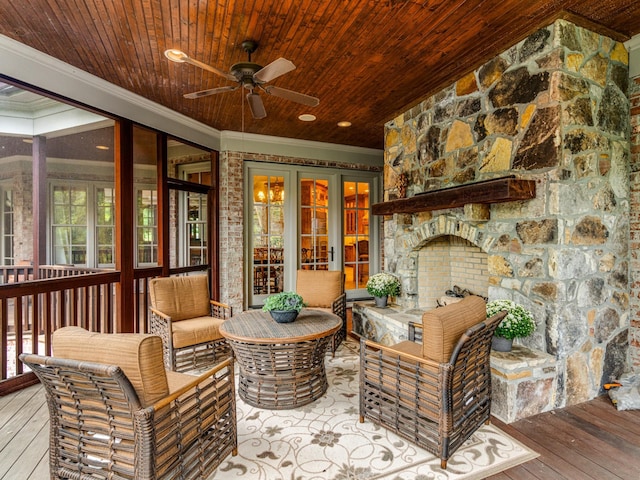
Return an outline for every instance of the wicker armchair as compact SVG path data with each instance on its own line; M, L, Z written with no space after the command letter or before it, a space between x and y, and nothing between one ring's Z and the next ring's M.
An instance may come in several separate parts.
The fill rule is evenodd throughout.
M54 358L22 353L20 358L40 379L45 389L50 418L49 458L51 479L204 479L230 454L237 455L237 436L235 410L235 391L232 359L228 359L199 377L168 371L164 368L161 339L157 336L140 334L101 334L91 333L79 327L65 327L55 332L53 338Z
M335 334L332 339L331 349L333 354L346 337L347 333L346 310L346 295L344 291L344 275L342 271L317 270L297 270L296 292L301 295L307 307L309 308L328 311L338 316L342 319L342 326Z
M157 277L149 282L150 304L150 332L160 336L163 342L165 365L171 370L182 372L212 365L218 361L231 356L231 349L220 333L219 328L223 321L231 316L231 307L209 299L208 279L206 275Z
M503 312L487 320L485 301L479 297L471 296L458 303L426 312L423 316L423 344L407 341L388 347L361 338L360 367L360 423L367 418L440 457L442 469L445 469L449 458L482 424L490 421L491 388L490 365L491 338L495 329L507 312Z

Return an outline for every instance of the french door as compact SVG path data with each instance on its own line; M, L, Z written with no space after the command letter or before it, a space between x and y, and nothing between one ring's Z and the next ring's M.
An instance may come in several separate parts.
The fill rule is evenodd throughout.
M246 276L248 285L247 294L247 307L257 307L263 304L267 296L284 291L295 290L296 269L321 270L344 270L347 293L350 298L366 296L365 287L371 265L376 259L369 257L369 249L378 239L370 233L370 194L374 189L373 175L361 177L348 176L337 170L305 170L282 166L247 162L245 170L247 253Z

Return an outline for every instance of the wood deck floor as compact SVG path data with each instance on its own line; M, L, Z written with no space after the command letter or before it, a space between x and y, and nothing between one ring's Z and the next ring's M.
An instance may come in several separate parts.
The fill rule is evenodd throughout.
M522 420L509 425L493 420L497 426L540 454L538 458L489 478L493 480L551 479L600 480L640 480L640 411L617 411L606 397L601 397L589 402ZM0 480L44 480L49 478L48 467L48 413L42 388L37 385L13 394L0 398Z

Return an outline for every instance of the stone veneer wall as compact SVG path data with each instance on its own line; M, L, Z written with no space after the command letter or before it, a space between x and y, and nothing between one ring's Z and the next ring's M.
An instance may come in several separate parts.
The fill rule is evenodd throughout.
M630 249L631 253L630 266L630 298L631 310L629 339L630 347L630 364L636 370L640 369L640 258L639 254L640 250L640 77L636 77L630 84L629 93L631 104L631 138L630 173L630 188L631 192L630 203Z
M398 214L385 218L385 268L402 276L403 293L399 300L406 309L417 307L416 251L437 236L448 234L460 235L488 253L489 299L511 298L533 311L538 325L535 334L521 343L552 354L558 360L559 374L557 384L549 384L557 406L579 403L602 393L602 384L624 371L627 362L629 323L629 144L628 53L622 44L559 19L385 125L385 200L445 187L509 175L536 180L537 195L534 200L491 205L488 217L474 206L410 215Z

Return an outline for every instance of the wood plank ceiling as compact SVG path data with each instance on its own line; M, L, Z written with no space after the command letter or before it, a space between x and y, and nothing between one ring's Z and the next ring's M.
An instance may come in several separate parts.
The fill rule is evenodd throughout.
M170 63L163 54L165 49L178 48L193 58L227 72L234 63L247 60L240 43L249 38L260 44L251 60L263 66L282 56L292 61L298 68L269 83L320 98L320 105L312 108L260 92L268 116L260 120L253 119L245 106L244 128L246 132L376 148L382 148L384 123L560 16L622 41L640 32L640 1L612 0L246 0L33 0L0 2L0 33L117 85L220 130L242 131L244 89L192 100L183 98L184 93L230 85L227 79L191 65ZM300 122L298 115L310 112L318 118L315 122ZM353 122L350 128L338 128L337 122L345 120Z

